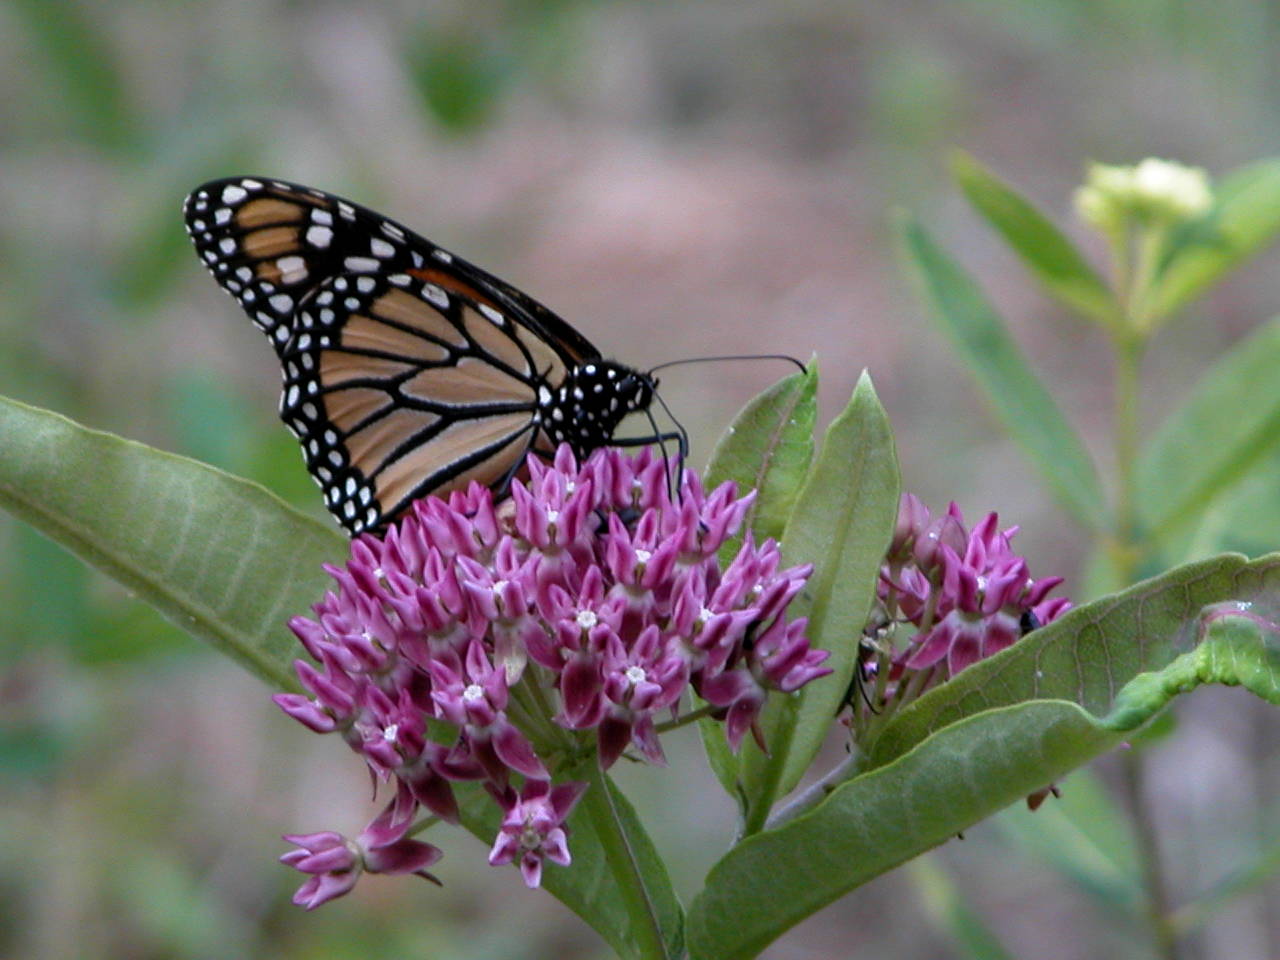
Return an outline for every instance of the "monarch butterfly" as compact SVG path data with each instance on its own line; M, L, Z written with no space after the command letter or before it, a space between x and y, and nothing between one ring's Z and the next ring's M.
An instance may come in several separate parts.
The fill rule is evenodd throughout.
M199 257L273 344L284 371L279 414L300 441L307 468L322 489L327 508L350 535L379 530L419 497L463 488L473 480L502 490L532 450L547 454L565 442L580 456L608 444L632 445L674 438L671 434L614 440L613 431L629 412L648 412L658 383L652 375L607 359L570 325L524 293L379 214L326 192L273 179L239 177L206 182L186 198L183 217Z

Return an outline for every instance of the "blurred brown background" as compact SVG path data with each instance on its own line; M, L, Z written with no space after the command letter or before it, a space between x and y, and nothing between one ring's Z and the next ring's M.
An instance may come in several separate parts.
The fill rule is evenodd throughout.
M275 412L278 377L271 351L190 254L179 218L182 195L209 176L261 173L313 184L379 209L527 290L575 324L605 351L641 368L679 357L752 350L821 357L823 416L833 414L867 366L896 427L905 485L938 509L955 498L973 520L992 508L1014 524L1036 574L1076 574L1087 544L995 425L900 277L886 220L894 205L910 206L978 276L1105 466L1109 401L1102 338L1047 302L947 182L945 150L959 144L1012 180L1089 245L1070 217L1069 196L1088 159L1127 163L1154 154L1222 170L1277 152L1280 7L1247 0L1200 4L1176 0L913 0L885 3L528 0L381 4L0 0L0 392L253 478L318 516L321 502ZM487 868L479 841L445 835L444 889L372 878L351 896L308 917L287 903L298 876L275 863L283 831L359 828L368 812L358 760L279 715L262 687L22 525L0 517L0 955L16 957L603 957L592 935L547 896L525 891L514 871ZM1022 957L1049 960L1148 956L1125 826L1093 779L1113 777L1114 760L1065 782L1068 803L1032 819L1016 810L842 900L774 946L767 957ZM1152 751L1150 818L1162 829L1173 903L1189 902L1251 862L1280 821L1276 722L1245 696L1214 689L1189 698L1176 733ZM1219 350L1275 311L1280 294L1270 253L1160 335L1148 365L1148 420L1153 423ZM669 770L626 772L687 895L731 835L731 810L687 738ZM761 363L677 368L663 376L663 395L691 429L699 464L734 411L786 369ZM1190 956L1257 960L1280 955L1280 884L1263 880L1188 921ZM1004 948L972 942L939 905L952 895Z

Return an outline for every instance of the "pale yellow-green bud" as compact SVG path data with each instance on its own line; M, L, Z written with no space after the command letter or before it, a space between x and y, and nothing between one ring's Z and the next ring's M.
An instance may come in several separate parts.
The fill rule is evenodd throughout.
M1073 196L1074 208L1081 221L1103 232L1109 232L1121 223L1124 212L1122 206L1100 189L1089 184L1077 188Z
M1201 215L1212 206L1213 200L1206 171L1202 168L1187 166L1177 162L1153 158L1143 159L1133 170L1132 181L1133 195L1136 207L1149 215L1185 220Z
M1134 180L1135 168L1131 166L1091 163L1087 169L1086 186L1092 188L1115 203L1126 206L1130 204L1134 196L1135 185Z

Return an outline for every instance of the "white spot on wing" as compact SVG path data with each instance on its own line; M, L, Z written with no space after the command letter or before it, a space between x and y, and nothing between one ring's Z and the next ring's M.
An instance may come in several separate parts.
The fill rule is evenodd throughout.
M223 203L228 204L236 203L242 200L247 196L247 192L242 186L236 185L227 185L220 196Z
M327 226L314 225L307 229L305 237L306 241L312 245L319 248L327 248L331 241L333 233L332 229Z
M371 239L370 244L371 252L378 258L385 259L394 256L396 249L392 244L377 237Z
M301 256L294 255L277 259L276 264L282 275L282 282L288 284L295 283L304 279L308 273L307 264Z
M449 299L447 293L437 285L430 283L423 284L422 293L423 298L435 305L443 309L449 307Z

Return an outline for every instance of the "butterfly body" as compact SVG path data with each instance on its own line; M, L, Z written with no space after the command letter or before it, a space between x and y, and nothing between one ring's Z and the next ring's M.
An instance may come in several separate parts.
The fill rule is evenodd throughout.
M649 375L605 358L584 336L532 298L381 215L321 191L265 178L236 178L205 183L187 198L184 217L198 256L273 344L284 370L280 415L300 441L307 467L323 490L328 509L351 534L379 530L419 497L461 488L473 481L503 487L531 450L546 454L567 442L580 457L609 442L625 415L648 408L657 382Z

